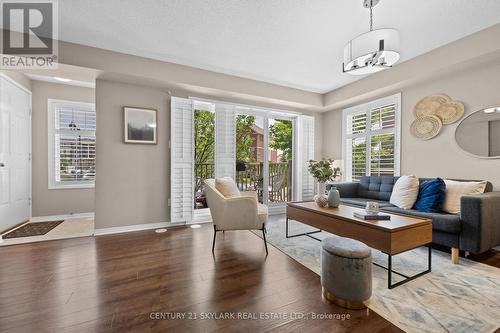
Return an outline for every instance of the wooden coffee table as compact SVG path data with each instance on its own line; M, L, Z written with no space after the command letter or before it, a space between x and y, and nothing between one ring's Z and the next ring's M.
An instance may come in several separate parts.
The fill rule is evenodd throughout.
M340 236L358 240L388 255L388 268L375 262L374 264L388 270L388 288L391 289L410 281L431 271L432 220L387 213L382 213L391 216L391 220L383 220L367 221L353 217L354 211L363 212L362 208L345 205L341 205L337 208L321 208L311 201L291 202L287 204L286 229L286 238L302 236L307 236L317 240L312 234L324 231ZM408 276L392 270L392 256L417 248L422 246L428 246L428 269L412 276ZM294 220L319 229L315 231L291 235L289 233L289 220ZM404 280L392 284L392 273L402 276Z

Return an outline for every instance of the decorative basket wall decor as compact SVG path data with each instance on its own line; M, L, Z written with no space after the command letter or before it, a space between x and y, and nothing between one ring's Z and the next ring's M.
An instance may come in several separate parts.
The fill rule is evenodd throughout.
M438 135L444 125L451 124L457 121L463 117L465 110L463 102L452 100L447 94L432 94L434 95L427 96L418 101L413 110L413 113L416 119L413 122L410 127L410 132L415 137L424 140L432 139Z
M432 115L420 117L413 121L411 125L410 130L411 134L415 137L424 140L428 140L438 135L442 128L443 124L440 118L436 116Z

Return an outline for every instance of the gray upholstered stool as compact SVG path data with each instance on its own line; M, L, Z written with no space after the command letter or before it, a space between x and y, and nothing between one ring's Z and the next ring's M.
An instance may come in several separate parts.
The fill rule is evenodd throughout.
M362 242L353 239L341 237L330 237L322 240L321 261L321 281L324 297L331 302L343 307L351 309L359 309L366 308L372 293L372 261L370 248Z

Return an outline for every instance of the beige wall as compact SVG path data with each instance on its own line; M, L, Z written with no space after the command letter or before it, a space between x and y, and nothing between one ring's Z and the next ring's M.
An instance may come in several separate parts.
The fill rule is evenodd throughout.
M97 135L96 196L96 229L141 224L168 222L170 218L168 203L170 188L170 157L168 143L170 136L170 97L167 92L159 89L136 85L97 80L96 87ZM158 145L128 144L123 143L123 106L132 106L150 108L158 110Z
M32 149L33 157L32 178L33 216L65 215L69 214L94 212L94 189L48 189L48 99L59 99L64 100L94 103L94 89L37 81L32 81Z
M402 174L412 174L430 177L437 176L455 178L478 179L485 179L492 182L496 190L500 190L500 159L491 160L474 158L464 153L456 144L454 138L455 129L458 123L444 126L440 135L430 141L421 141L411 136L409 129L410 125L413 120L412 109L419 99L434 93L446 93L453 99L463 101L465 105L467 114L488 106L500 105L500 61L498 57L495 61L444 76L439 76L422 83L402 89L402 133L401 170ZM336 110L324 114L323 156L340 158L342 153L341 138L341 110ZM391 91L395 93L399 91Z

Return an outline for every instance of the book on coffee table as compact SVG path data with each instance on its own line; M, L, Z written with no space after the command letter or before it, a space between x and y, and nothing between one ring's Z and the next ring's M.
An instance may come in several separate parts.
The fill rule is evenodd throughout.
M361 212L355 212L354 211L353 216L359 219L368 220L390 220L390 215L380 214L368 214Z

